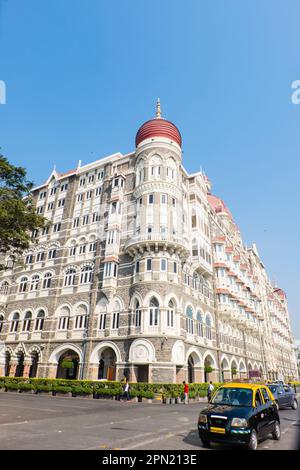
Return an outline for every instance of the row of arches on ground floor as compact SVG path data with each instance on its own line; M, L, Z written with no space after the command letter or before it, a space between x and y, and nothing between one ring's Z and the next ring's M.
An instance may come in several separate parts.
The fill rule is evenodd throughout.
M216 352L207 351L202 355L195 347L191 347L186 351L183 341L177 341L173 346L170 360L176 369L176 381L186 380L190 383L213 380L222 381L245 378L251 376L251 372L256 371L258 376L263 376L263 369L261 364L233 357L229 358L223 353L219 365L216 356ZM121 364L126 375L130 375L129 370L131 366L135 368L135 379L140 382L149 382L149 366L154 367L156 363L156 355L154 346L148 339L134 340L130 347L128 361L122 361L121 352L115 343L108 341L99 343L93 350L89 359L89 367L92 371L92 379L99 379L115 380L121 377L116 373ZM51 378L77 379L83 377L82 365L86 360L84 353L76 344L64 344L54 349L45 366L51 370ZM42 352L37 349L28 354L23 350L19 350L14 353L9 349L5 354L5 375L33 377L40 376L39 365L42 361Z

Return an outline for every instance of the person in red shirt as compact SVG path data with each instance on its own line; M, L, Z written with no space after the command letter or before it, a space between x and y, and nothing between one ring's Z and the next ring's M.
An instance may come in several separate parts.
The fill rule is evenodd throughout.
M183 380L184 390L184 403L187 404L188 404L188 398L189 388L188 384L184 381Z

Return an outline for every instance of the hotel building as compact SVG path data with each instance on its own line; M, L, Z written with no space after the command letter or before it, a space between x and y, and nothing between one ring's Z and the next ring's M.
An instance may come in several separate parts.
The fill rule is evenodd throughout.
M13 262L9 255L5 259L7 269L0 274L0 340L3 346L0 358L0 375L120 380L126 375L131 381L168 382L190 382L217 381L252 377L292 379L298 376L286 297L282 290L272 285L255 246L245 247L238 228L229 210L221 199L211 193L211 181L201 172L190 174L183 167L181 134L175 125L162 117L158 101L156 116L142 125L137 132L134 151L125 155L117 153L62 174L54 170L45 183L33 189L32 193L37 212L51 221L51 226L33 234L32 246L20 262Z

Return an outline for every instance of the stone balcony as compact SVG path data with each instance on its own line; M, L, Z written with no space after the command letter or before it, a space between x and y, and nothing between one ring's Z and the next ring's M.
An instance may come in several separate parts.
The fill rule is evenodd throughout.
M174 235L170 235L162 233L146 233L144 234L139 234L127 240L124 245L124 251L133 257L138 253L142 253L147 251L159 251L160 249L175 253L183 260L187 259L190 254L190 248L188 242L182 238Z

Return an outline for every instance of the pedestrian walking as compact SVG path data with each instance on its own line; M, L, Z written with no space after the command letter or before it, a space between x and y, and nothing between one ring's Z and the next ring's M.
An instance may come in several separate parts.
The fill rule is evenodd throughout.
M188 398L189 388L188 384L184 381L183 380L184 390L184 403L187 404L188 404Z
M208 402L210 402L214 388L212 381L210 381L207 391L207 396Z
M125 397L127 402L128 401L130 400L129 390L130 392L130 385L128 379L126 379L126 382L124 386L124 392L122 397L122 401L123 401Z

